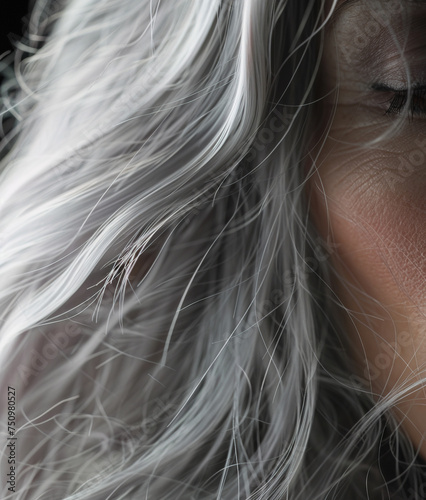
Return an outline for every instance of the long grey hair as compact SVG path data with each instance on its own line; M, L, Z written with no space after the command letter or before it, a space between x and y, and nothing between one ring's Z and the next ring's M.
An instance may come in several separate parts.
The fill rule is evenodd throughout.
M363 381L355 376L345 348L340 306L330 287L332 247L318 237L309 220L306 181L313 159L308 148L319 122L314 85L320 60L322 31L330 15L320 0L38 0L33 8L26 36L17 46L13 76L6 79L2 87L3 117L14 123L3 142L0 187L0 275L1 331L0 335L2 458L1 479L3 499L296 500L387 498L388 487L380 456L383 442L388 442L396 490L406 478L396 465L413 453L388 414L384 403L374 402Z

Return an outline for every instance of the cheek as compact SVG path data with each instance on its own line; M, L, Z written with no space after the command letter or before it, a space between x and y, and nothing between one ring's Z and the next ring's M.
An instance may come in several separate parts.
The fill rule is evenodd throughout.
M343 147L341 142L329 138L318 158L317 171L309 180L311 217L323 238L332 243L331 262L338 274L331 286L348 312L343 334L357 367L357 374L376 395L397 393L415 382L415 389L411 389L398 398L393 412L426 461L426 391L423 380L426 370L426 164L417 166L410 174L398 177L399 155L389 149L359 152ZM409 150L399 149L402 157L409 157Z
M407 141L401 140L398 152L395 145L376 150L356 152L355 148L342 146L338 141L329 138L318 159L318 170L311 180L312 194L312 216L322 235L332 239L336 250L335 261L339 261L341 266L359 282L360 287L387 307L403 306L425 311L426 297L426 162L419 164L426 156L419 150L400 147ZM417 161L417 166L410 162L410 158ZM405 164L405 171L400 167Z

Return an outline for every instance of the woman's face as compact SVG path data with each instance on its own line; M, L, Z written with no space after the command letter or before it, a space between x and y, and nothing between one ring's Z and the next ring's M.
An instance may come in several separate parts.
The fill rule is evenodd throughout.
M320 89L322 130L329 130L326 138L318 136L313 151L315 172L309 180L311 192L311 214L322 237L333 243L332 262L341 279L335 278L334 289L345 307L346 335L352 345L352 353L358 365L358 375L371 387L376 398L391 397L398 389L406 392L396 401L395 415L422 456L426 459L426 386L420 382L426 375L426 0L350 0L339 2L327 30L322 64Z

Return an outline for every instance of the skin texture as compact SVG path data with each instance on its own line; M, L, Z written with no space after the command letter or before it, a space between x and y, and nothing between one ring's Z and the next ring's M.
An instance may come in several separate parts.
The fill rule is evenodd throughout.
M425 99L421 93L409 98L404 110L403 101L391 88L402 89L426 81L426 42L423 34L426 29L426 5L391 1L375 2L362 0L339 7L327 29L320 77L318 114L323 118L318 130L328 130L328 135L319 132L312 147L313 174L308 180L311 216L322 237L332 243L331 263L336 271L333 288L344 307L345 332L358 373L378 401L388 398L394 403L394 415L422 457L426 459L426 305L426 108Z

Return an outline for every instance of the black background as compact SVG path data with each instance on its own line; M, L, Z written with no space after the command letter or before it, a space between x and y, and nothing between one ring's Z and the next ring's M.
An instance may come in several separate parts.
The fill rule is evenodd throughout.
M24 31L24 27L25 23L24 18L28 15L29 7L29 1L17 0L1 0L0 7L0 55L9 50L13 50L13 43L11 38L21 37Z

